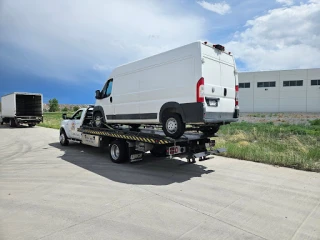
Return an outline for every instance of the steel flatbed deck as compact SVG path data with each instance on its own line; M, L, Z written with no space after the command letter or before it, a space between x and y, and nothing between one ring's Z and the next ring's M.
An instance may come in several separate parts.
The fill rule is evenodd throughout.
M160 130L147 128L143 128L135 130L128 128L123 127L121 128L100 128L87 126L83 126L78 129L78 131L87 134L95 135L100 136L104 136L116 138L142 142L146 143L157 144L161 145L164 144L173 144L177 143L194 141L201 140L207 140L209 136L203 135L205 134L186 132L180 139L173 139L165 136L164 132Z

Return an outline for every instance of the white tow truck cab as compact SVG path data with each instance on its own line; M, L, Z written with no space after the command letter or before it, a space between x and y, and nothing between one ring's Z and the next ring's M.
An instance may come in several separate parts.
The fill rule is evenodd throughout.
M130 125L134 128L144 124L160 124L166 136L176 139L180 138L185 132L186 124L191 125L205 133L212 134L216 133L221 125L237 121L239 116L238 95L238 77L234 58L230 52L226 52L223 46L205 42L197 41L184 46L115 68L111 73L102 90L96 90L96 101L93 113L95 126L102 127L106 124L125 124Z
M173 139L166 136L163 131L150 128L132 128L123 126L108 125L104 128L99 128L94 126L92 117L93 113L93 105L86 108L82 108L75 112L72 117L68 117L63 113L60 129L60 144L64 146L68 145L70 140L80 142L83 144L101 148L108 147L111 160L116 163L124 162L128 160L132 162L142 160L144 153L150 151L152 155L157 157L174 156L186 156L189 162L195 162L195 159L204 160L207 156L215 153L224 151L224 149L212 150L216 142L203 134L195 133L189 133L178 139Z

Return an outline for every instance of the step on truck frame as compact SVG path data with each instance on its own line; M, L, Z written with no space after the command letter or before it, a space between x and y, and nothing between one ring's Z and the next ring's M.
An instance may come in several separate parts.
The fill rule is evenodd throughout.
M118 152L121 150L126 152L127 158L117 159L110 153L111 160L116 163L125 162L129 158L130 162L134 162L142 160L145 152L151 151L152 154L159 157L165 157L169 156L171 159L173 156L186 157L189 163L194 163L197 157L201 161L206 160L209 155L212 155L227 151L224 149L218 149L214 150L215 144L215 140L211 140L209 137L199 133L185 133L180 139L173 139L166 136L163 131L149 128L147 129L134 129L122 127L114 128L107 126L104 128L100 128L88 126L82 126L77 130L82 133L82 143L85 144L97 147L103 147L108 146L110 152L113 148L113 144L121 146L115 146Z

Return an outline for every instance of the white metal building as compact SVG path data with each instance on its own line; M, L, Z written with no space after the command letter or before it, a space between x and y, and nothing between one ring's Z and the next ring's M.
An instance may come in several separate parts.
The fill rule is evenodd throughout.
M320 112L320 68L315 68L313 69L285 70L273 71L245 72L239 73L239 106L241 112Z

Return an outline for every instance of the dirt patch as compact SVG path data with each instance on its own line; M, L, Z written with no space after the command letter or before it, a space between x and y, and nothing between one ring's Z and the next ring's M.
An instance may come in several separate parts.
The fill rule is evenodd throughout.
M310 125L309 121L311 120L320 119L320 113L240 113L240 117L239 122L243 121L253 123L266 123L271 122L276 125L279 124L303 124Z

